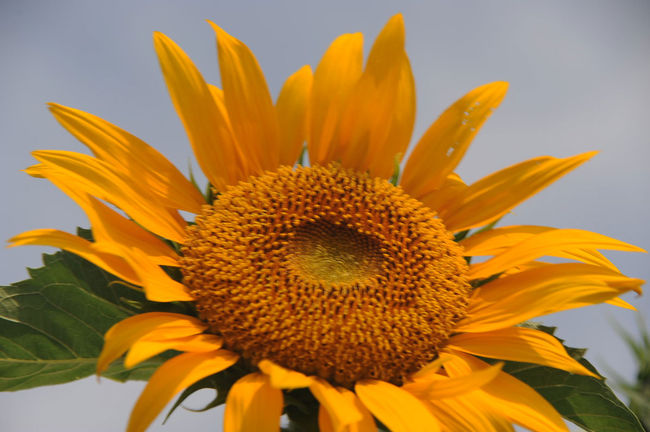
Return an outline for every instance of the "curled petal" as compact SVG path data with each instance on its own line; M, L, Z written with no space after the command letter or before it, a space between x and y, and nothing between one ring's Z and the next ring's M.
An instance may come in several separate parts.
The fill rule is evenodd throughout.
M308 387L313 383L313 379L299 372L287 369L278 365L271 361L266 359L259 362L258 366L260 370L264 372L269 378L272 386L279 389L288 389Z
M271 385L267 376L259 373L252 373L238 380L230 390L227 397L224 418L224 432L280 432L280 417L282 413L283 401L282 391Z
M430 127L418 142L405 167L400 185L412 196L419 199L440 188L447 176L451 174L461 160L475 136L483 124L505 97L509 85L505 82L494 82L476 88L457 101L444 112Z
M454 350L468 353L483 357L538 364L558 368L573 373L598 377L575 360L569 356L560 342L552 336L537 330L521 327L511 327L484 333L468 333L452 336L449 341L447 347Z
M375 380L366 380L356 383L355 388L356 394L366 407L384 424L392 431L397 432L440 431L440 424L422 402L406 390L386 382Z
M363 413L353 405L350 405L345 396L323 379L315 378L310 388L313 395L327 411L332 424L334 432L342 432L346 426L362 421Z
M135 342L151 333L163 330L168 338L196 335L207 329L207 325L195 318L181 314L158 312L150 312L133 316L120 321L109 329L104 337L105 343L97 362L96 374L101 374L108 366L112 362L126 352Z
M598 152L590 152L567 158L541 157L532 159L501 170L474 183L439 210L442 219L449 230L454 232L488 224L500 218L517 205L594 156Z
M206 377L219 372L233 365L238 359L237 354L224 350L217 351L181 354L163 363L150 378L147 385L135 405L131 414L127 428L127 432L143 432L173 397L185 388Z

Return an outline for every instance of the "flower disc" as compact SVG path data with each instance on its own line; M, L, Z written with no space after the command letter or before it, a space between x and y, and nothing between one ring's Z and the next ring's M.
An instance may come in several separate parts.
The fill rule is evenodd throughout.
M436 357L438 348L446 341L465 311L470 290L465 274L467 267L460 248L433 212L385 180L331 165L310 167L284 167L228 189L211 206L205 206L195 225L188 227L182 267L185 283L195 298L200 317L208 323L211 331L222 336L228 348L239 353L253 364L267 358L282 366L348 386L361 379L373 378L399 384L405 377Z

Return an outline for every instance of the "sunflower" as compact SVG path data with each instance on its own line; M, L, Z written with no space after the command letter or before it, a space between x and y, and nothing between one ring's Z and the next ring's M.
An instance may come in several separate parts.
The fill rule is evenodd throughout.
M493 227L513 207L592 157L594 152L563 158L544 156L513 165L467 186L454 171L477 132L505 96L508 83L496 82L476 88L451 105L421 137L407 161L402 160L411 137L415 114L414 80L405 50L403 18L397 14L382 28L363 66L362 34L343 34L332 43L313 73L308 65L288 77L274 105L258 63L248 47L215 25L222 89L207 83L186 54L164 34L155 33L154 42L167 87L210 188L206 197L161 154L133 135L91 114L56 104L49 107L58 121L93 152L94 156L64 151L34 151L38 164L27 169L28 174L50 180L85 209L92 227L93 241L52 229L30 231L12 238L13 245L49 245L73 252L142 290L152 302L189 302L197 313L143 312L117 323L106 334L96 373L126 353L124 363L127 368L170 349L179 352L153 374L130 415L128 431L144 431L174 395L206 377L237 368L244 371L227 393L224 431L278 431L286 399L305 394L319 402L318 423L322 431L376 431L376 420L392 431L512 431L514 423L536 431L567 430L558 412L533 389L484 359L511 360L548 366L578 374L595 375L569 356L557 339L522 323L537 316L603 302L631 308L617 296L631 290L639 292L642 281L624 276L598 250L642 251L637 247L589 231L533 226ZM550 256L568 261L554 264L539 260ZM189 223L179 211L196 215ZM173 268L180 269L181 277L171 278Z

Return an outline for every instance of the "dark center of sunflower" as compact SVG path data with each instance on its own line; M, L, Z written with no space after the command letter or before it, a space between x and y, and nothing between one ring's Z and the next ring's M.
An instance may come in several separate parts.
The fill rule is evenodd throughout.
M285 367L311 375L317 375L339 385L350 386L358 380L372 378L399 384L410 374L434 359L465 311L470 290L465 274L467 267L460 248L433 212L385 180L330 165L326 167L285 167L230 188L202 213L188 229L182 264L184 282L196 299L196 305L202 319L209 323L211 332L222 335L227 347L254 364L263 359L269 359Z
M337 223L332 223L324 220L302 224L294 230L292 238L287 245L287 250L293 255L290 259L294 266L295 271L306 279L310 278L315 281L322 281L324 288L335 285L360 282L377 274L381 271L382 257L380 243L372 237Z

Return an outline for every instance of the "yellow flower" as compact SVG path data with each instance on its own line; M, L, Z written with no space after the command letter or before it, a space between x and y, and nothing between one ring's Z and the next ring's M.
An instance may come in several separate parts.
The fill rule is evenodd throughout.
M602 302L630 308L618 295L641 287L642 281L624 276L597 249L636 251L640 248L584 230L528 226L493 228L493 224L515 206L593 156L592 152L565 158L543 156L508 167L467 186L454 171L480 127L505 96L506 82L487 83L463 96L439 117L418 141L396 187L390 181L410 141L415 115L414 81L404 46L403 19L397 14L382 29L363 68L362 34L343 34L332 43L313 74L307 65L288 78L274 105L261 70L250 49L215 25L223 88L208 84L185 53L165 35L154 34L155 46L172 101L182 121L199 164L214 189L209 202L166 158L136 137L91 114L56 104L49 105L57 120L92 151L94 156L62 151L35 151L38 164L27 169L28 174L49 179L79 204L91 220L94 242L52 229L30 231L12 238L13 245L49 245L71 251L142 289L151 302L193 302L198 317L164 312L142 313L119 322L106 333L97 373L124 354L126 368L167 350L182 351L157 369L135 406L127 430L144 431L174 395L203 378L223 371L238 362L249 370L227 393L224 431L278 431L285 393L307 387L320 404L319 423L323 431L375 431L373 416L393 431L512 430L512 422L536 431L567 430L557 411L530 387L478 357L534 363L586 375L594 375L569 356L555 337L518 324L540 315ZM306 141L310 166L294 166ZM161 266L181 268L182 283L171 278ZM575 261L553 265L538 260L546 255ZM179 210L197 215L193 223L186 223ZM128 218L109 208L102 200L122 209ZM490 258L467 265L475 255ZM487 227L467 237L467 229Z

